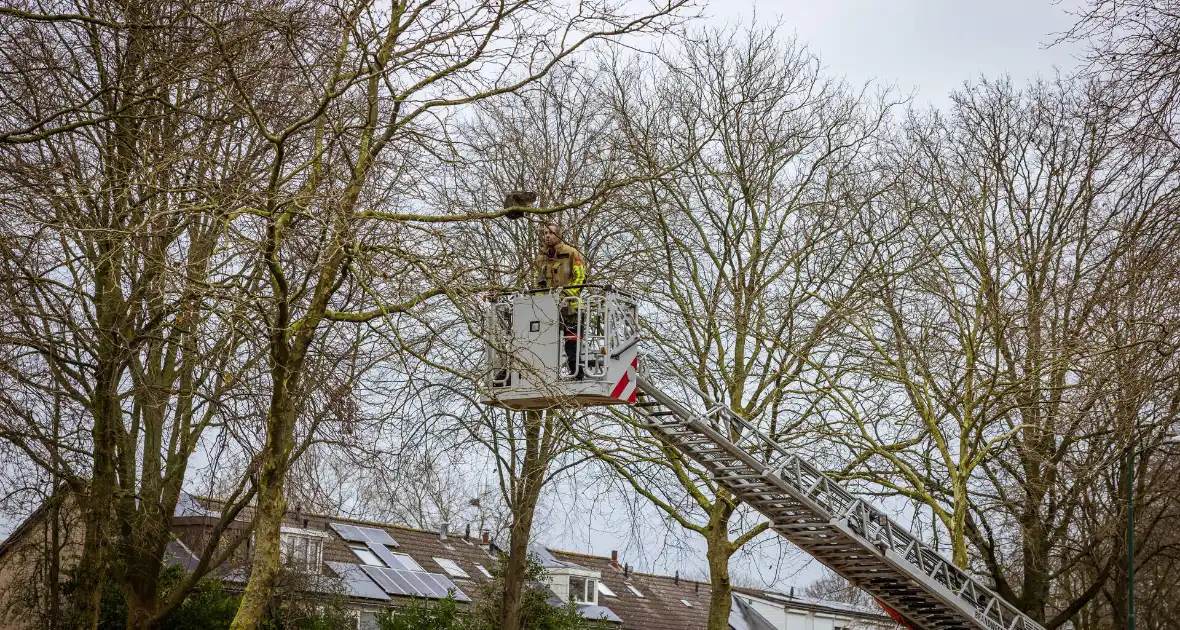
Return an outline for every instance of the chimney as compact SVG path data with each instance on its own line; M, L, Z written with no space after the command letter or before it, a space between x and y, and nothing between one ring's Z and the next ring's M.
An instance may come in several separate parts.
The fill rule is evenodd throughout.
M791 586L789 592L789 597L794 598L795 596L795 590L794 586Z
M631 566L630 564L626 564L625 566L624 564L624 575L625 577L629 577L631 573Z
M439 536L440 540L446 541L448 538L448 531L449 523L443 522L440 527Z
M699 593L700 582L696 582L695 585L695 592L698 593Z
M618 550L612 550L611 555L611 566L614 568L619 568L618 557Z
M679 583L679 574L678 569L675 573L674 578L674 584L678 585Z
M464 536L464 541L470 541L471 533L471 528L470 523L467 523L466 526Z
M490 530L481 530L481 538L482 544L486 545L490 544Z

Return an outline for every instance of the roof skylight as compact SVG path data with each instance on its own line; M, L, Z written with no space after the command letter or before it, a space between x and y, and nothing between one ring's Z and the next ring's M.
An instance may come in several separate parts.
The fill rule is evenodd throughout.
M469 578L469 574L458 565L455 561L449 559L436 557L432 559L452 577Z

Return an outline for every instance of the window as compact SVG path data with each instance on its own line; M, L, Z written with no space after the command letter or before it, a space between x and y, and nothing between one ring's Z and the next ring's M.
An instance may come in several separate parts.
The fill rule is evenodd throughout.
M455 561L448 559L436 557L432 559L452 577L468 578L470 577Z
M637 597L643 598L644 596L638 589L630 584L628 583L624 585Z
M569 592L571 601L579 603L597 604L597 579L574 576L570 576L569 581Z
M364 565L375 566L382 567L386 565L370 550L364 547L352 546L350 548L353 552Z
M476 568L484 575L489 578L492 578L492 576L488 570L484 566L479 564L475 564Z
M319 573L322 556L322 538L293 532L281 532L280 537L282 563L298 571L310 573Z
M618 597L604 582L599 581L597 587L599 594L611 597Z

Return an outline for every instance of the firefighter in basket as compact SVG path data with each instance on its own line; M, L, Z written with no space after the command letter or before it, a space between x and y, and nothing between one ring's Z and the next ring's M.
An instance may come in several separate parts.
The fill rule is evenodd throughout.
M544 224L541 231L541 249L536 259L537 283L540 288L570 287L562 290L562 298L571 298L565 301L560 314L562 333L568 371L575 379L582 380L583 374L577 363L578 329L578 297L586 280L586 265L582 254L574 247L563 240L561 229L555 222L549 221Z

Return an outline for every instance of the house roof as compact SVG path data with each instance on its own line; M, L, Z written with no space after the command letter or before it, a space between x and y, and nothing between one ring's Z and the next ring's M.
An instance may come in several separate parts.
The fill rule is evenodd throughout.
M323 563L343 580L357 599L366 600L375 605L395 603L406 598L386 595L368 583L349 544L331 523L380 529L390 535L398 544L391 552L408 554L427 572L448 574L435 558L453 561L467 576L448 576L459 589L472 598L479 597L480 585L490 581L481 568L491 570L500 550L493 545L482 545L476 536L450 535L444 540L434 531L327 515L288 513L283 526L324 533ZM663 575L624 570L609 558L554 549L533 548L548 568L580 568L599 572L601 581L614 595L599 594L598 607L606 608L620 619L623 630L702 630L707 627L711 587L709 583ZM779 603L791 603L787 607L845 615L888 619L879 613L871 613L841 604L794 598L773 591L736 587L733 592ZM198 498L185 503L184 512L178 509L177 521L213 519L219 512L220 504L214 500ZM730 626L737 628L760 628L765 620L749 619ZM222 575L229 580L245 580L246 572L243 567ZM734 605L734 614L747 617L758 615L751 608Z
M623 629L661 630L704 629L707 625L709 602L712 591L710 583L664 575L636 572L625 573L623 567L613 564L611 558L550 549L549 553L558 561L600 571L602 581L614 593L615 597L599 595L599 604L607 606L624 620ZM734 593L782 604L785 609L822 613L886 623L892 620L879 610L803 597L791 597L771 590L740 587L733 587ZM730 620L730 628L761 628L766 620L754 617L758 614L749 607L735 605ZM637 596L627 585L635 587L644 597ZM735 618L735 614L746 618Z
M322 558L325 565L348 585L350 593L359 599L371 600L374 605L405 598L383 596L378 589L368 588L361 578L365 575L351 546L364 546L344 539L331 525L349 525L383 530L398 544L390 552L408 555L426 572L445 575L468 597L474 597L480 584L491 581L480 568L490 569L495 562L498 549L481 545L476 537L449 534L444 541L439 532L322 514L289 512L284 518L283 526L321 535L323 541ZM177 520L182 522L215 518L219 515L220 501L196 496L194 501L185 500L183 512L178 505ZM222 573L222 578L228 581L244 581L249 572L239 569ZM453 561L467 576L451 575L436 559Z
M73 499L73 494L66 485L62 484L44 501L31 513L16 526L4 539L0 539L0 558L4 557L13 549L20 545L26 536L38 526L48 513L55 502L61 505Z
M628 630L682 630L703 629L707 627L711 586L707 583L659 575L633 572L625 575L623 567L612 564L611 558L550 549L551 555L559 561L598 571L601 575L601 580L616 596L599 595L599 604L609 607L623 620L622 627Z

